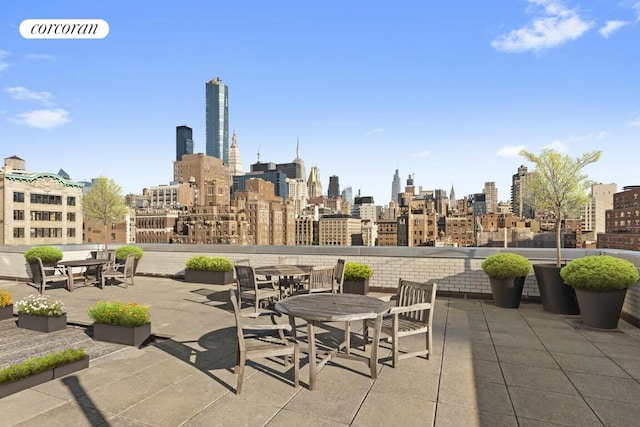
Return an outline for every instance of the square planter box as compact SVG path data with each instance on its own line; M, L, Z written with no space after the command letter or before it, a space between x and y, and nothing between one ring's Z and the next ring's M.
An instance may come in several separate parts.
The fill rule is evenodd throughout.
M13 318L13 304L10 304L4 307L0 307L0 320L4 320Z
M367 295L369 291L369 279L362 279L360 280L345 280L343 284L343 293Z
M97 340L135 346L139 347L144 341L150 337L151 333L151 325L150 323L140 326L133 327L116 325L99 323L93 323L93 337Z
M67 323L67 316L66 314L56 317L37 316L25 314L18 314L18 327L29 329L41 332L52 332L66 329Z
M222 272L203 271L197 270L190 270L186 269L185 272L185 282L199 283L212 284L230 284L234 282L234 271Z
M89 367L89 363L90 359L88 355L82 359L59 366L53 369L53 378L56 379L70 374L75 372Z
M53 369L49 369L49 370L38 373L25 378L10 382L0 383L0 398L2 398L21 391L44 383L52 380L54 371Z

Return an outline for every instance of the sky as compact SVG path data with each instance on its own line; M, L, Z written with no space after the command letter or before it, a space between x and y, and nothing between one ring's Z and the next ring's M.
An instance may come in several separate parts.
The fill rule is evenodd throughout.
M593 150L603 150L602 160L584 168L591 181L623 186L640 184L638 161L640 134L640 0L364 0L336 1L250 0L158 2L66 1L0 1L0 155L21 157L30 171L56 173L63 168L73 180L84 181L102 175L117 181L125 193L142 193L142 188L169 183L173 177L176 125L192 126L196 152L205 152L205 82L219 76L229 88L229 131L235 130L245 171L260 157L261 162L288 163L295 158L297 141L307 170L317 165L325 194L331 175L338 175L341 189L351 185L354 195L371 196L380 205L390 202L393 173L398 168L404 188L407 177L413 174L416 188L454 190L457 198L482 191L485 181L495 181L500 200L509 200L512 176L522 164L534 169L518 152L523 148L536 153L548 146L574 157ZM73 19L103 19L110 27L104 39L25 39L18 27L26 19Z

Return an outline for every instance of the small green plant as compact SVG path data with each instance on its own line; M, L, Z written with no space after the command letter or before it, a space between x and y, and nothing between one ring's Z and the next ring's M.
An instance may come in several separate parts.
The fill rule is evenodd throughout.
M373 270L368 265L360 263L348 262L345 264L344 275L344 280L365 280L371 278L373 275Z
M5 307L11 304L12 304L12 294L8 291L4 290L0 290L0 307Z
M139 326L147 324L150 320L149 305L141 305L135 302L125 303L118 301L100 301L88 309L88 315L97 323L110 324L124 326Z
M531 271L531 265L528 259L523 256L513 253L498 253L489 256L482 262L481 267L482 269L489 277L497 279L512 279L518 277L524 277Z
M11 382L60 366L85 358L86 356L84 349L80 348L69 348L55 353L51 353L38 357L29 358L17 363L12 363L0 370L0 383Z
M640 277L638 270L631 262L622 259L607 255L593 255L576 259L569 262L566 266L561 269L560 274L566 284L573 287L601 291L629 288L637 283Z
M33 247L27 250L24 254L25 259L27 263L32 264L37 262L36 258L40 258L43 263L55 263L59 261L63 258L63 254L61 250L55 247L51 246L36 246L38 247Z
M22 300L15 303L19 314L24 314L36 316L53 317L58 317L64 315L66 312L66 308L62 300L57 300L48 295L31 294Z
M137 246L129 245L125 245L116 249L115 255L117 260L122 261L126 261L127 255L131 254L135 254L135 259L137 260L141 259L144 253L143 249Z
M222 257L207 256L203 255L199 255L191 258L186 261L186 269L191 270L203 271L222 272L233 271L233 263L229 259Z

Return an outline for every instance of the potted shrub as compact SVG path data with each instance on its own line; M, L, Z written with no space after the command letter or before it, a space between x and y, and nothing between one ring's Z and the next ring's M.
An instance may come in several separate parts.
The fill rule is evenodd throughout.
M488 275L494 299L496 306L504 308L518 308L526 277L531 269L531 265L526 257L513 253L504 252L491 255L484 260L481 265L482 270Z
M137 270L137 266L139 261L143 256L144 252L142 248L132 245L125 245L116 249L115 253L115 257L118 263L123 265L119 268L124 272L124 264L126 261L127 255L131 254L135 254L134 271L134 275Z
M520 154L535 165L534 171L525 178L525 198L529 199L537 214L548 214L555 220L556 242L556 264L535 264L533 268L535 273L543 307L547 311L559 314L578 314L579 310L573 288L565 285L559 273L562 266L561 259L562 237L562 222L568 213L573 212L585 206L589 199L587 191L591 183L582 171L584 167L599 160L601 156L601 151L588 152L575 159L551 149L543 149L539 156L525 150L521 150Z
M0 320L9 319L13 317L13 313L12 294L8 291L4 290L0 290Z
M344 274L343 293L349 293L366 295L369 291L369 280L373 275L373 270L367 264L351 262L346 262L344 270Z
M139 346L150 337L151 333L150 313L148 305L141 305L135 302L125 303L118 301L100 301L88 309L88 314L90 318L94 320L93 329L93 337L98 340L119 343L129 345Z
M7 366L0 369L0 399L6 396L43 383L50 380L61 377L85 368L89 367L89 359L83 348L68 348L55 353L50 353L37 357L28 358L20 362L12 363Z
M41 283L40 270L37 262L37 258L40 258L45 267L53 267L63 258L63 254L61 250L52 246L36 246L25 251L24 255L26 262L30 265L33 283L37 284ZM50 274L54 274L52 270Z
M611 329L616 329L621 312L627 289L637 283L639 279L638 269L631 262L608 255L594 255L580 258L571 261L561 270L560 274L566 284L575 289L583 321L586 325L598 328Z
M186 282L214 284L229 284L234 282L233 271L234 267L232 262L228 258L217 256L212 256L198 255L191 258L186 261L185 278Z
M67 320L66 308L62 300L57 300L48 295L41 295L33 294L15 303L18 313L18 327L29 329L41 332L52 332L65 329Z

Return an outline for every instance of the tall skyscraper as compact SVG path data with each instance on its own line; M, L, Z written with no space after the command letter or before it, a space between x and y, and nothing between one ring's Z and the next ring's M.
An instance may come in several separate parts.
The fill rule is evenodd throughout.
M605 233L606 229L606 211L614 208L614 195L617 191L617 184L613 183L609 184L600 184L592 184L591 191L590 200L584 208L582 214L582 229L583 239L590 241L596 241L598 233Z
M319 168L316 166L312 166L307 182L308 190L309 197L320 197L323 195L322 190L322 186L320 181L320 177Z
M181 161L184 154L193 154L194 144L192 134L192 129L187 126L176 126L176 161Z
M515 216L522 218L533 218L534 211L530 203L528 202L529 198L526 186L526 178L529 173L527 167L522 165L518 168L518 172L512 176L511 199L512 207L512 211Z
M353 193L352 188L351 186L347 186L342 192L341 194L343 203L346 203L351 204L353 201Z
M392 183L391 200L397 203L398 201L398 195L401 191L401 180L400 178L398 169L396 169L394 174Z
M206 82L206 154L221 159L225 165L229 165L229 128L228 105L228 87L217 77L214 79Z
M483 192L485 194L486 206L486 213L498 213L497 207L498 205L498 191L496 187L495 182L485 182Z
M333 199L340 197L341 193L340 194L339 181L339 177L335 175L331 176L330 175L329 181L328 194L328 198Z

